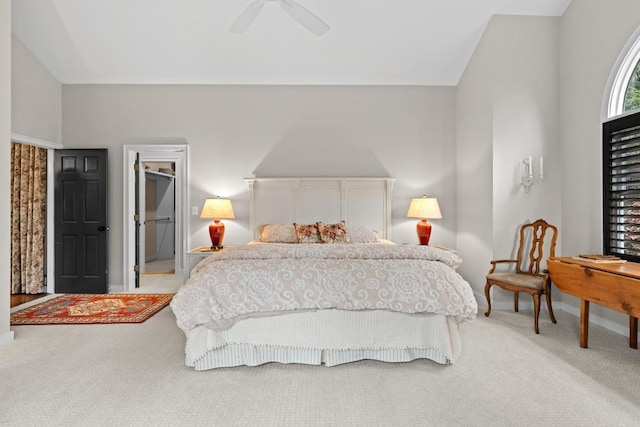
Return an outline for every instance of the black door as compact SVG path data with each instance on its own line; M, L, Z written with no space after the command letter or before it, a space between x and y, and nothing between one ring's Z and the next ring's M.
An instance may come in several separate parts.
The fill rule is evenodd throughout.
M106 149L64 149L55 151L55 198L55 293L108 293L107 268L107 162L108 153Z

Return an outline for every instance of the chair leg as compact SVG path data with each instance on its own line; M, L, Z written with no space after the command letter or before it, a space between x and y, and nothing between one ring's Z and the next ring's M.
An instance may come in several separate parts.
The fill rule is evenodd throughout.
M486 317L490 317L489 316L491 312L491 306L490 291L491 285L488 281L485 286L484 291L487 302L488 308L485 314Z
M519 311L519 292L515 291L517 292L514 292L514 311L517 312Z
M534 308L534 325L535 333L539 335L539 323L540 301L540 295L538 294L534 294L533 296Z
M553 323L557 323L552 309L551 294L551 287L550 284L547 288L546 295L546 299L549 315L552 322Z

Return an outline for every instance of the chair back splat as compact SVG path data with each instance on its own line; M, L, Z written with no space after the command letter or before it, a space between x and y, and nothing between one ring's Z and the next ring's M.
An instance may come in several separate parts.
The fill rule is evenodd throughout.
M555 247L558 233L556 227L543 221L545 220L540 219L532 223L521 225L519 232L519 244L518 249L516 271L520 273L538 274L541 269L541 264L549 257L555 257ZM549 254L545 257L544 248L544 240L548 230L551 230L551 241L549 245ZM528 249L528 261L522 254Z

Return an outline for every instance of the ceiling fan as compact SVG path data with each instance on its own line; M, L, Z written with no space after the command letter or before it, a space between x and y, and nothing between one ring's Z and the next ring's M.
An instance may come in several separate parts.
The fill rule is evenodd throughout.
M329 26L317 16L293 0L255 0L247 6L231 26L229 31L236 33L244 33L257 17L266 2L277 2L283 10L287 13L297 22L316 35L321 36L329 30Z

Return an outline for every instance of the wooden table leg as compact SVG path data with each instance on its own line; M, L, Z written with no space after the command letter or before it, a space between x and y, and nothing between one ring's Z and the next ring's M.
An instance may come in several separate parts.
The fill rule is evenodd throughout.
M638 331L638 318L631 316L629 316L629 327L630 333L629 344L631 348L637 349L638 347L637 333Z
M580 311L580 348L588 348L588 337L589 315L589 301L585 300L581 300Z

